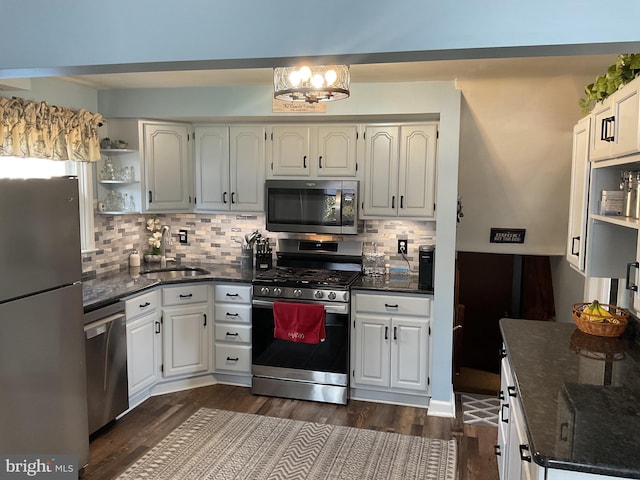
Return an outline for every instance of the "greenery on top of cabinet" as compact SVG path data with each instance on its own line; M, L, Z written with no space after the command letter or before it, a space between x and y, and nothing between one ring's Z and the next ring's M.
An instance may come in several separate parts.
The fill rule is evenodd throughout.
M610 95L617 91L619 87L633 80L640 71L640 54L621 54L617 59L615 64L609 66L606 73L597 77L595 81L585 87L585 97L579 100L579 104L584 114L588 114L596 102L604 100Z

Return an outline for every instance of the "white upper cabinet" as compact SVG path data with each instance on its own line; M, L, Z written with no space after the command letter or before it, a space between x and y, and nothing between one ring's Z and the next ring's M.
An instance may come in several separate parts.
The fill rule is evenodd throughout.
M357 136L357 126L321 126L316 128L316 144L317 154L313 159L317 164L317 177L348 177L355 176L356 172Z
M612 145L612 150L613 156L622 156L637 153L640 149L640 135L639 124L640 102L640 87L639 80L635 80L626 86L627 88L619 91L614 97L613 105L615 117L615 140Z
M568 230L568 240L566 252L567 261L574 267L583 272L585 268L585 257L587 214L587 199L589 179L589 149L590 117L585 117L574 126L573 135L573 145L570 206Z
M368 126L365 130L365 167L362 217L408 217L424 219L433 218L435 213L435 189L437 124L428 124L393 126Z
M275 176L310 176L309 139L309 127L305 126L273 126L271 133L271 158L270 171Z
M264 211L264 183L265 128L260 126L203 126L195 128L196 170L196 211L244 211L259 212Z
M260 212L264 211L265 183L265 167L264 169L266 135L265 128L261 126L231 126L230 131L230 173L231 203L230 207L232 211L241 211Z
M596 104L591 114L592 122L591 129L590 160L594 161L634 154L640 152L640 132L639 128L640 102L640 78L637 78L621 88L602 102Z
M361 193L363 200L363 207L361 211L361 216L397 216L397 196L399 151L398 147L399 135L399 127L386 127L368 126L365 130L365 176L364 187Z
M195 127L195 133L196 196L195 202L197 210L229 210L230 201L229 172L229 150L228 127Z
M356 125L324 125L320 126L312 125L284 125L271 127L271 147L269 151L270 158L268 171L269 177L355 177L357 168L357 147L358 129Z
M192 187L191 150L189 142L189 125L177 123L142 121L140 125L140 136L143 140L142 151L144 174L145 210L151 212L168 212L191 211Z

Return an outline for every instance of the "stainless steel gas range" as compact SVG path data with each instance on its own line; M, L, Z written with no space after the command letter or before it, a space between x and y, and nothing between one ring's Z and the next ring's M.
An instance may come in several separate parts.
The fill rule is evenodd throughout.
M253 283L252 318L252 392L256 394L346 404L348 399L350 286L360 276L362 243L354 241L344 242L323 242L287 239L279 239L277 253L277 268L256 274ZM292 309L303 322L310 310L324 312L322 325L325 338L319 342L308 343L286 339L278 336L276 326L282 320L277 317L282 308ZM316 305L312 309L303 306Z

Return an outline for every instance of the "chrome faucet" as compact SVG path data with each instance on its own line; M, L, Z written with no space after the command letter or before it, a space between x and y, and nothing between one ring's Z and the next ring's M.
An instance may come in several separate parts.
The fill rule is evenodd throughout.
M166 225L161 228L161 268L166 268L167 261L174 261L175 259L166 257L166 250L167 242L170 246L171 242L171 231L170 226ZM164 238L166 234L166 239Z

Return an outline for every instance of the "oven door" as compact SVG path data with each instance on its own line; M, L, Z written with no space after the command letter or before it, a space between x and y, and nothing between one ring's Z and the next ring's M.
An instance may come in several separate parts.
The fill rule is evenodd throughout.
M271 392L273 395L300 398L287 393L282 388L305 389L299 385L291 385L292 382L340 387L345 400L337 403L346 403L346 388L348 384L349 338L349 308L347 303L325 303L325 322L326 340L317 344L298 343L274 338L273 301L254 299L252 303L252 386L255 393L266 393L258 390L267 381L273 380L276 390Z

